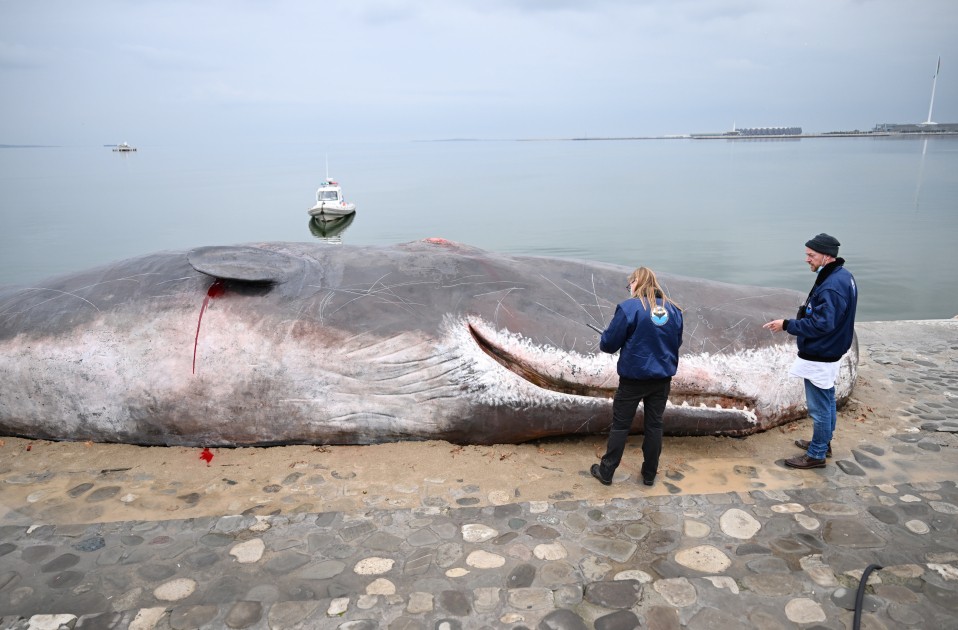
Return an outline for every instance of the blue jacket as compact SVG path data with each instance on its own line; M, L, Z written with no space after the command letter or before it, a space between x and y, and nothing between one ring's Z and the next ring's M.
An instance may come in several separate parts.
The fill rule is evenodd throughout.
M619 304L612 319L600 340L600 350L610 354L621 350L616 369L620 377L643 380L673 377L678 367L678 352L682 342L683 324L682 312L670 303L665 307L668 316L666 321L657 323L653 319L650 312L639 298L631 298ZM661 306L662 299L656 301Z
M809 361L828 362L838 361L850 348L854 339L854 326L857 307L857 287L852 274L843 267L844 259L838 258L820 271L815 283L796 319L786 320L784 328L788 333L797 336L798 356Z

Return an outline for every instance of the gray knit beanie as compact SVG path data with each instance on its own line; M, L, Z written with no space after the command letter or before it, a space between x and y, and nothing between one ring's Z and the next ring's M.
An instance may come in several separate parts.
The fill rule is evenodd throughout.
M812 239L806 242L805 246L819 253L833 257L837 257L839 249L840 243L836 238L825 233L820 233Z

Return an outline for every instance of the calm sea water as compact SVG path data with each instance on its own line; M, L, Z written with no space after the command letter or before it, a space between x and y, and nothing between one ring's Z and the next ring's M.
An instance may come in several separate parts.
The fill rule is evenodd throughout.
M511 141L207 146L140 146L136 153L121 154L104 147L0 149L0 284L35 284L45 277L154 251L272 240L317 241L321 246L394 244L428 237L444 237L493 251L590 259L736 283L809 290L814 278L804 263L804 242L820 231L835 235L860 287L860 320L948 318L958 313L958 138L875 138L752 140ZM353 221L336 239L320 239L310 227L306 210L325 171L327 155L330 170L359 208Z

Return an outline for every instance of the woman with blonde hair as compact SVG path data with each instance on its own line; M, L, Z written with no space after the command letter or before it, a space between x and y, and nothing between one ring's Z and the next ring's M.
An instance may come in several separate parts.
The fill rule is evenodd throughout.
M676 372L683 331L682 311L664 292L652 270L640 266L627 278L630 298L617 305L614 316L600 338L600 350L611 354L620 351L617 366L619 382L613 401L613 418L606 452L599 464L592 465L590 473L604 485L610 485L615 471L620 464L626 442L640 402L644 409L643 450L644 460L641 469L643 484L653 486L662 449L663 418L672 379Z

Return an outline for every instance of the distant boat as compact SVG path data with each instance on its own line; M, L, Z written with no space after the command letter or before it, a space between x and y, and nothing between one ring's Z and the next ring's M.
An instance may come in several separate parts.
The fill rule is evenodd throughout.
M356 208L355 204L344 200L341 188L337 181L329 177L327 172L326 178L321 184L316 193L316 204L307 210L310 216L320 221L328 221L344 217L355 212Z
M113 149L114 152L134 152L138 150L126 142L116 145Z

